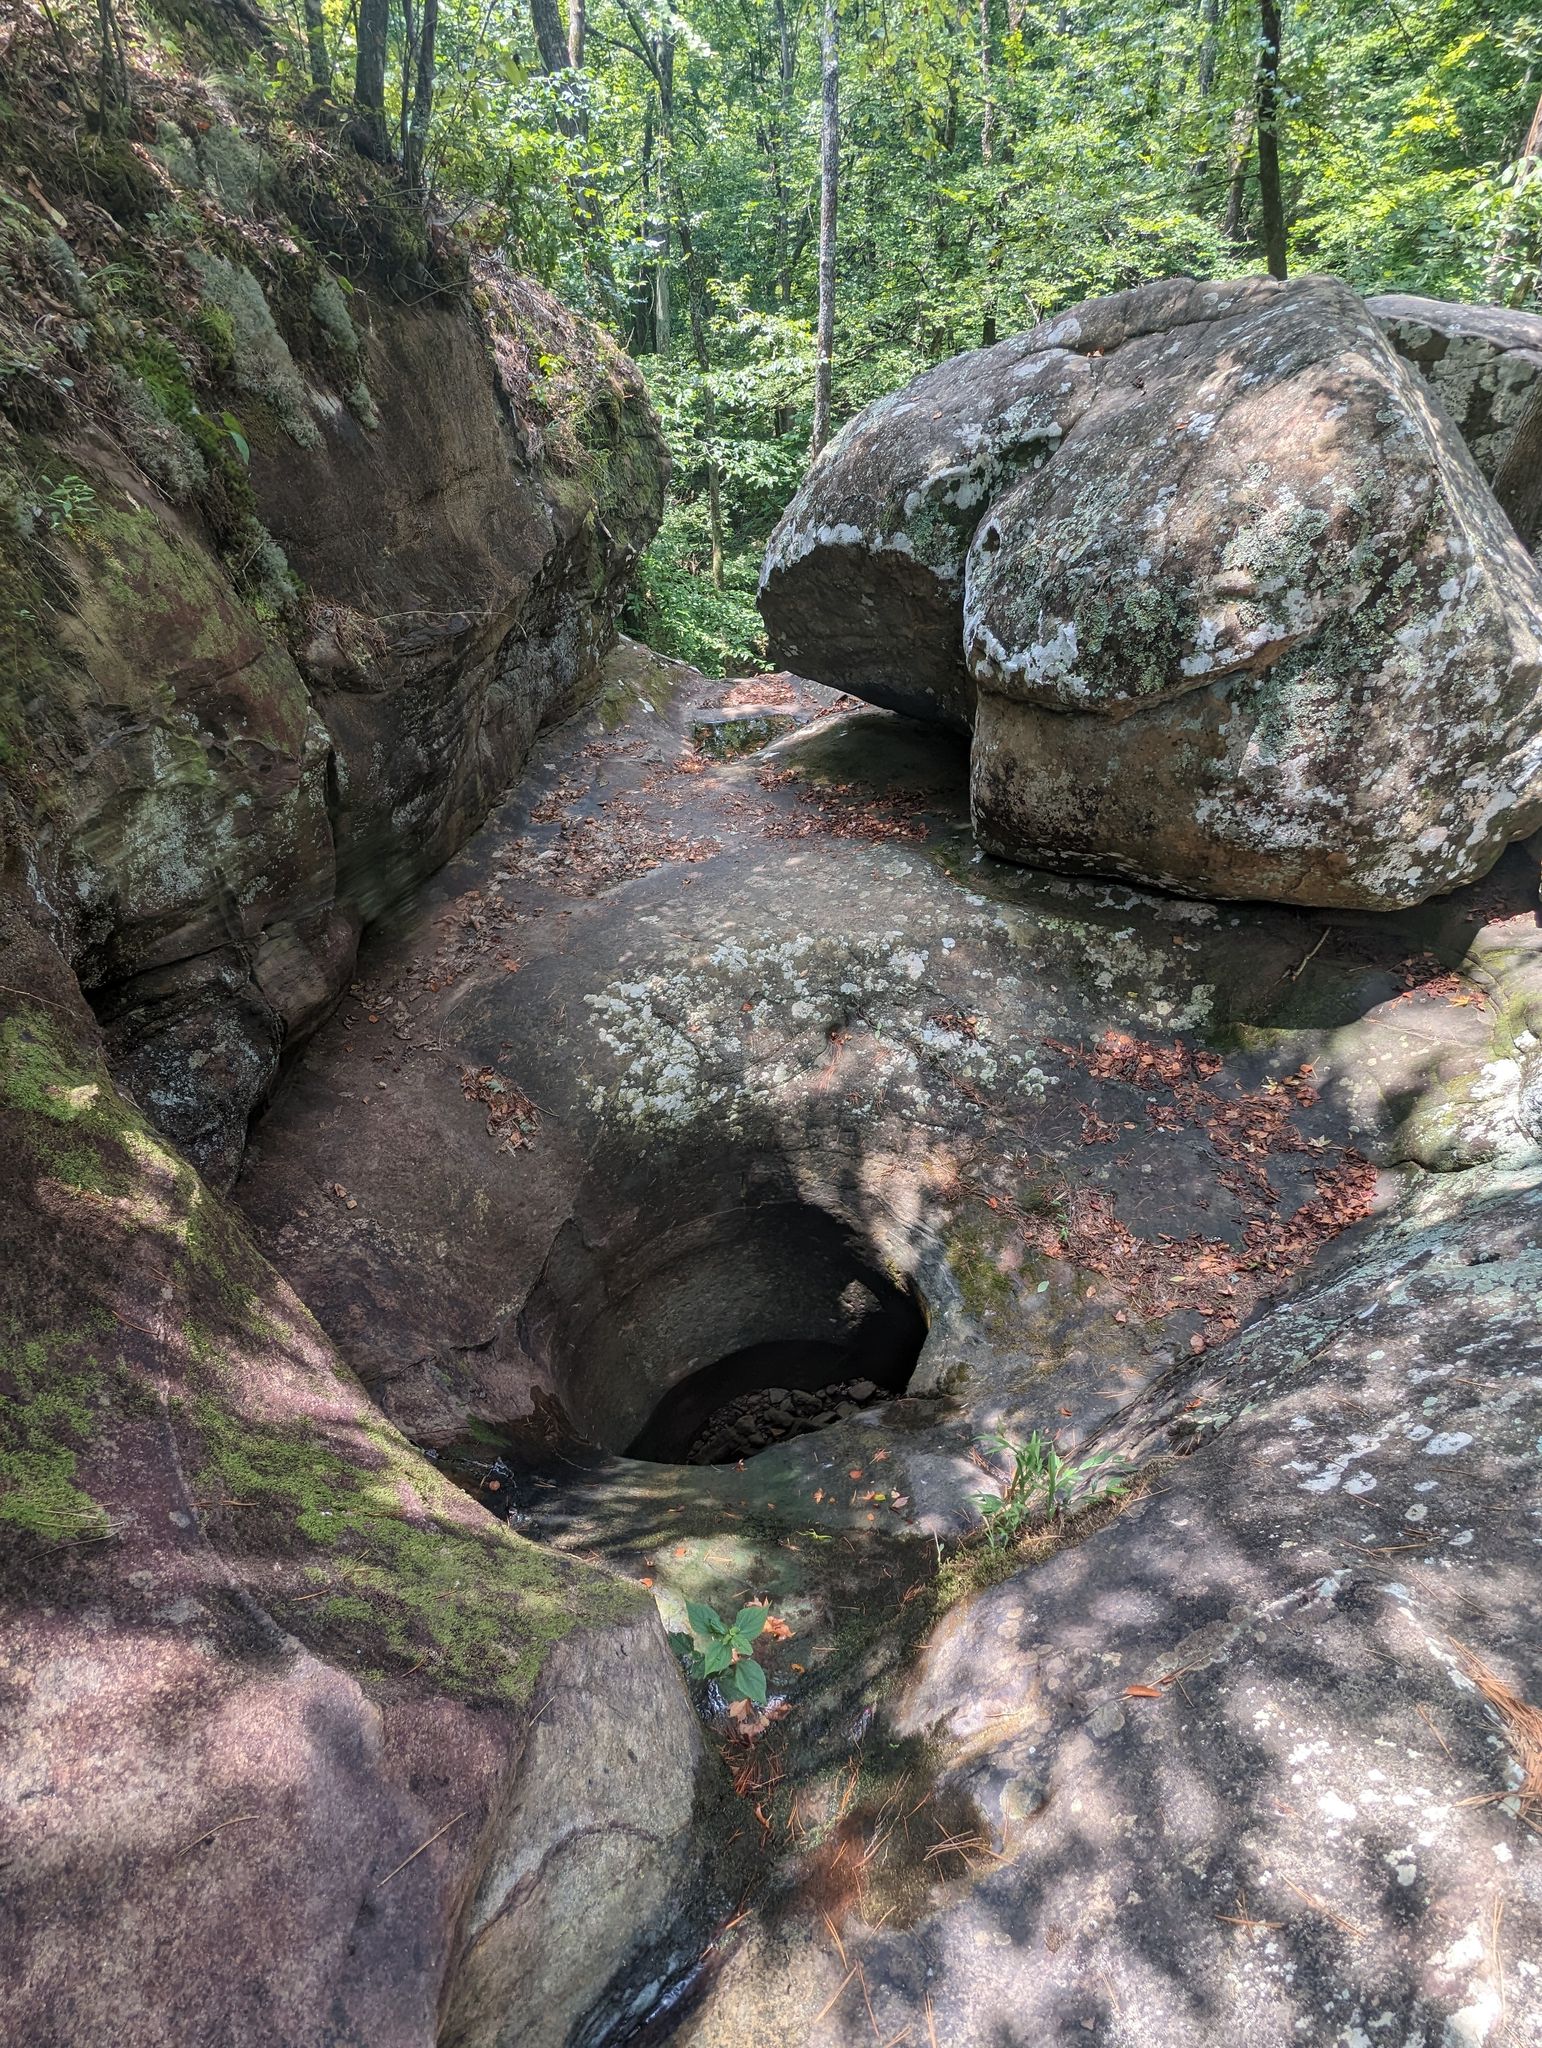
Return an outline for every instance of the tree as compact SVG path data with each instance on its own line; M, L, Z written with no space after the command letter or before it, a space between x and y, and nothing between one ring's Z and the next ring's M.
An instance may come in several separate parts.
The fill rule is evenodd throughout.
M840 143L839 120L839 66L836 0L824 0L821 40L821 111L820 208L816 358L811 453L817 455L827 442L830 431L836 291L836 244Z
M323 92L330 92L332 80L331 62L327 42L322 0L304 0L304 16L309 72L313 88Z
M358 148L379 162L389 161L391 149L385 111L385 88L390 26L390 0L359 0L354 88L355 116L351 132Z
M1271 276L1283 280L1287 274L1287 230L1281 179L1279 138L1280 98L1278 74L1281 54L1281 28L1279 0L1260 0L1260 48L1257 78L1257 148L1261 211L1265 259Z
M409 40L412 75L410 96L405 75L403 97L404 110L403 169L406 181L412 189L421 189L433 105L435 53L439 0L422 0L422 13L415 37ZM404 5L410 8L413 0L404 0Z

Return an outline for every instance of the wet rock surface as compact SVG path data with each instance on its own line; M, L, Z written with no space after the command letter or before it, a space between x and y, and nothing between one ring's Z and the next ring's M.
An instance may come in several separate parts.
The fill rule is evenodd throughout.
M761 594L775 649L827 682L973 732L972 814L981 844L998 856L1218 895L1332 906L1390 907L1419 901L1477 877L1542 815L1542 582L1463 439L1356 295L1332 278L1197 285L1178 279L1073 308L1025 336L943 365L860 415L819 459L770 541ZM1494 460L1527 466L1518 416L1531 400L1507 392L1513 449L1464 417L1463 431Z
M1536 1319L1538 870L1519 849L1481 887L1398 917L1200 904L995 864L971 844L962 760L926 729L792 685L803 727L759 756L713 761L691 739L719 686L623 646L596 710L539 743L530 781L364 957L347 1007L318 1035L261 1128L237 1196L254 1230L388 1414L429 1446L475 1441L538 1545L619 1566L681 1627L684 1600L768 1604L780 1630L762 1649L775 1713L750 1739L718 1723L762 1877L717 1944L676 2037L689 2043L1056 2038L1266 2039L1489 2038L1542 2016L1527 1961L1542 1935L1521 1700L1542 1691L1529 1615L1542 1341ZM624 1450L673 1387L752 1343L861 1328L887 1277L924 1301L928 1323L915 1369L852 1414L724 1464L645 1463ZM934 1576L1003 1477L980 1437L1050 1432L1073 1459L1101 1451L1136 1483L999 1561ZM796 1390L770 1366L741 1413Z

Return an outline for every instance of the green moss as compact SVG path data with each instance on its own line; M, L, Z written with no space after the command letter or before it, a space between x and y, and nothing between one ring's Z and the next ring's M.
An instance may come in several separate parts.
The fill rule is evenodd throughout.
M38 1008L27 1005L0 1020L0 1106L69 1130L81 1137L120 1145L133 1120L117 1095L103 1067L84 1065L54 1021ZM78 1148L49 1144L50 1157L67 1156L77 1162L84 1156Z
M99 1504L75 1483L78 1452L87 1445L100 1417L96 1399L105 1377L100 1367L66 1365L91 1340L89 1331L58 1336L49 1343L35 1338L10 1343L0 1354L0 1520L51 1542L75 1541L108 1533L108 1518Z
M578 1625L619 1623L638 1609L641 1596L625 1582L602 1577L524 1541L488 1519L485 1531L465 1525L463 1500L450 1485L385 1425L360 1422L331 1430L300 1424L287 1431L237 1418L219 1396L204 1395L192 1407L203 1455L200 1491L243 1503L241 1533L304 1546L320 1553L304 1573L329 1594L294 1625L319 1632L361 1657L390 1652L399 1667L429 1663L436 1684L467 1696L517 1701L528 1699L550 1648ZM253 1515L267 1510L268 1529L255 1529Z
M205 352L211 371L218 376L228 374L234 364L235 344L235 326L230 314L217 305L204 305L195 312L189 324L191 334Z
M958 1229L948 1244L946 1255L965 1307L978 1319L1006 1310L1014 1299L1014 1281L1000 1263L1000 1248L980 1225L965 1225Z

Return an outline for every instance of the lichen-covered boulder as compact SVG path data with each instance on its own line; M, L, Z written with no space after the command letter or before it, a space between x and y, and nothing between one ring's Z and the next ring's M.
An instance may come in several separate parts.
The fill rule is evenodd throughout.
M771 542L762 600L779 652L825 681L919 713L927 709L912 681L937 676L949 622L973 687L973 811L979 841L1002 858L1137 878L1199 895L1376 907L1417 902L1477 876L1542 817L1542 582L1459 436L1354 293L1334 279L1204 285L1176 279L1077 307L1019 340L945 366L857 420L813 472ZM928 563L930 621L918 636L908 604L919 561ZM1004 426L1008 385L1039 395ZM944 711L956 718L968 702L961 684ZM975 519L959 576L960 526Z
M1043 461L1088 404L1093 380L1086 361L1069 350L1041 346L1037 331L949 361L866 409L826 448L771 536L762 572L760 601L774 659L803 674L833 681L878 704L968 730L975 688L963 660L957 624L968 544L982 512L1006 481Z
M1459 305L1412 295L1391 294L1366 301L1397 352L1418 369L1453 419L1500 503L1528 548L1535 545L1542 522L1542 315L1490 305Z
M1021 479L984 517L969 552L964 609L965 650L980 687L972 768L976 827L983 845L1009 857L1125 873L1195 892L1324 905L1392 906L1444 892L1482 872L1542 814L1542 583L1462 446L1352 293L1332 280L1308 279L1282 289L1261 288L1214 318L1131 340L1105 361L1097 402L1043 473Z

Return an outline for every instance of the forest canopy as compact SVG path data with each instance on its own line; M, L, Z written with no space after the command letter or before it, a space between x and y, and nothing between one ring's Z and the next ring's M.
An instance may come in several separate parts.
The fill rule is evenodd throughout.
M531 0L526 10L505 0L227 0L266 19L266 91L354 102L355 140L391 163L464 242L499 253L602 322L641 360L675 455L675 487L663 532L643 564L631 623L663 649L718 668L751 665L759 649L753 590L763 541L828 423L814 420L823 205L829 426L938 359L1022 329L1068 302L1174 273L1330 270L1362 289L1534 304L1542 259L1541 17L1505 0L1070 0ZM90 0L107 71L122 60L124 0Z

